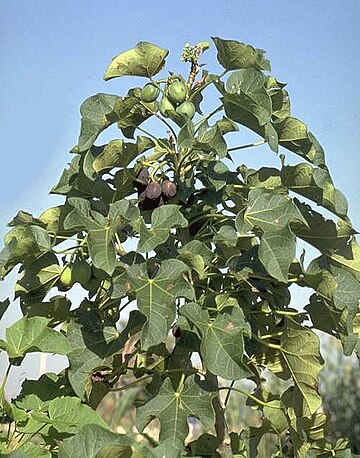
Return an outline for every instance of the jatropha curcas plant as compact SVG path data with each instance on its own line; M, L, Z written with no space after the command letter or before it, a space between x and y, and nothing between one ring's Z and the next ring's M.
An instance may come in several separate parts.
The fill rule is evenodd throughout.
M212 38L222 70L211 75L200 61L210 45L207 41L184 47L182 59L190 68L187 76L164 71L168 51L146 41L114 58L106 71L105 80L126 76L143 78L124 95L98 93L81 104L81 132L70 164L50 193L64 195L64 204L46 210L38 218L21 210L11 222L0 257L1 276L19 267L14 298L19 298L23 317L7 329L0 348L7 352L9 363L0 391L3 433L0 443L1 454L17 457L167 457L190 456L255 457L264 434L274 436L276 451L267 455L283 457L353 456L345 438L330 445L325 438L326 415L321 410L322 400L318 390L318 377L323 365L317 329L340 340L345 356L359 351L360 253L343 194L335 188L326 165L322 147L303 122L292 116L286 86L270 74L270 65L264 51L237 41ZM68 367L59 374L46 373L36 381L26 380L18 397L9 402L5 397L6 380L13 365L20 365L27 354L36 351L67 355ZM122 435L113 431L96 410L103 399L115 391L125 404L127 389L134 389L135 427ZM226 409L237 401L233 391L242 393L259 418L258 425L231 431L226 422ZM279 168L236 166L243 149L266 145L279 159ZM119 136L103 145L94 144L102 132L116 124ZM298 295L291 299L291 285L312 289L311 297ZM241 144L244 128L255 135L253 143ZM158 438L149 438L148 425L156 419ZM189 436L189 421L198 423L201 432ZM7 300L1 303L1 316L11 303ZM212 107L208 113L203 113L204 98ZM228 139L240 138L236 146L228 147ZM293 166L286 163L290 153Z

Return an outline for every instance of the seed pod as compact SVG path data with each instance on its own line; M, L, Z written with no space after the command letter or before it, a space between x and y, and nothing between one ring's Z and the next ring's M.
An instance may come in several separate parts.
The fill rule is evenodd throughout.
M152 200L157 199L160 197L162 190L161 185L157 182L152 182L150 183L149 183L145 191L145 195L148 199Z
M169 180L165 180L162 184L162 192L165 197L170 198L174 197L175 196L177 191L177 187L175 183L174 183Z
M137 178L145 183L149 182L148 181L149 176L149 172L147 168L141 169L137 176Z

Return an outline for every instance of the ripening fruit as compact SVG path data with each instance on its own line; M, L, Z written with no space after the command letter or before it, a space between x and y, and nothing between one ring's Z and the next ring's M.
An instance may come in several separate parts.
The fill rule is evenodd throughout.
M175 103L181 103L186 99L187 93L187 89L186 84L180 81L175 81L168 86L167 91L167 95L170 101L171 101Z
M153 200L159 198L161 194L162 190L162 189L161 185L157 182L153 182L149 183L145 191L145 195L148 199Z
M159 95L160 91L158 87L151 83L147 83L142 89L141 94L141 100L144 102L149 103L155 101Z
M79 259L74 262L74 263L72 267L72 278L73 282L77 282L83 285L87 284L90 280L92 275L92 271L90 266L88 263L85 259Z
M144 182L144 184L148 182L149 174L149 172L147 168L144 168L138 173L137 178L142 181Z
M59 279L61 286L65 288L70 288L73 284L74 283L72 275L72 269L71 265L67 264L62 271L60 276Z
M176 109L176 112L191 119L195 114L195 108L194 104L190 101L185 101L179 105Z
M174 183L169 180L165 180L162 184L162 192L165 197L171 198L175 196L177 191L177 187L175 183Z
M160 102L159 107L160 112L164 117L168 117L168 112L171 111L175 111L175 109L167 97L163 97Z

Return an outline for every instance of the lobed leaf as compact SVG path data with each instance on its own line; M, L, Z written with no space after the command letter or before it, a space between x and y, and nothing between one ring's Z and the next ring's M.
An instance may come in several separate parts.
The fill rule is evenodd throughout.
M220 64L227 70L231 70L253 68L260 70L271 71L270 62L265 57L265 50L254 48L253 46L244 44L244 43L233 40L226 40L216 37L211 37L218 51L217 57Z
M122 53L117 56L113 59L106 72L104 78L106 80L117 77L124 76L136 76L151 77L157 74L163 67L165 63L165 59L168 55L169 51L151 43L147 42L139 42L136 47Z
M165 441L173 446L174 450L179 450L179 441L183 448L183 442L188 433L187 417L194 416L200 420L205 429L213 428L215 420L215 415L212 403L215 393L201 383L194 374L185 380L184 385L177 390L174 389L169 378L163 383L158 394L152 399L142 406L137 409L136 421L139 428L142 431L152 418L157 417L161 423L160 438L161 442Z
M6 330L6 342L4 348L10 358L17 358L25 356L26 353L39 351L49 353L54 353L62 355L67 355L70 350L70 346L69 343L63 334L48 327L49 320L43 317L30 317L32 318L23 317L8 328Z
M251 373L243 361L244 349L243 336L250 334L250 329L240 308L236 307L226 308L212 321L207 310L203 309L196 303L189 303L180 308L180 314L184 316L200 330L202 336L201 343L200 352L206 367L214 374L229 380L235 380L248 377Z
M141 341L143 350L162 342L165 338L175 317L175 299L179 297L194 298L194 291L192 287L184 277L184 273L188 271L189 267L179 260L173 259L162 261L160 268L154 277L150 279L145 264L134 265L128 269L128 275L131 288L135 293L139 310L146 316L147 321L142 331Z

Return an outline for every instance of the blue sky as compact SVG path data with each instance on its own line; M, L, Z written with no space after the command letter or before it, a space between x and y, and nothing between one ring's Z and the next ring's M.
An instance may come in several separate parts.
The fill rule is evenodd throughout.
M97 92L122 93L132 82L128 79L105 82L101 78L112 57L142 41L149 41L171 50L167 68L185 72L185 66L179 60L183 44L207 40L212 36L242 41L267 50L275 77L288 83L294 115L305 121L324 147L335 184L349 199L351 216L356 227L360 228L360 156L359 152L360 136L359 116L360 96L360 34L359 30L360 4L358 0L296 1L281 1L231 0L214 2L201 0L176 2L150 1L40 0L1 0L0 5L0 136L1 140L0 199L0 238L8 231L5 225L20 208L38 215L45 209L58 203L61 199L47 194L70 159L68 151L76 144L80 125L79 106L84 99ZM275 157L264 149L242 153L237 159L253 166L270 165ZM218 71L213 48L205 57L211 71ZM11 281L1 286L0 301L9 294Z

